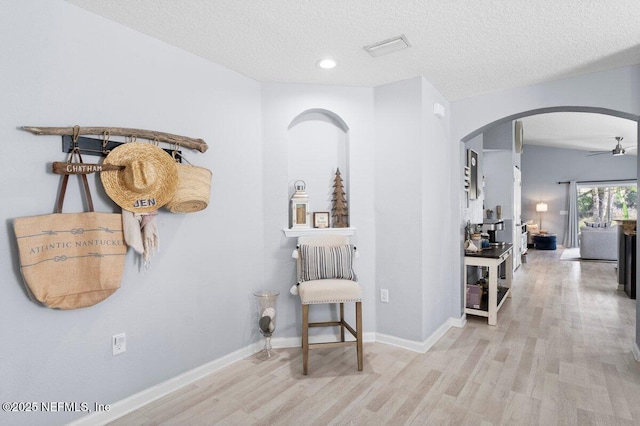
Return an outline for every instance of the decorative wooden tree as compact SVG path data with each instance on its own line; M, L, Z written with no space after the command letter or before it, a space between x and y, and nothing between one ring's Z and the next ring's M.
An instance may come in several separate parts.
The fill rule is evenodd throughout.
M348 227L348 211L346 198L346 194L344 188L343 181L340 174L339 168L337 168L335 175L333 187L334 189L333 194L332 205L333 228L339 228Z

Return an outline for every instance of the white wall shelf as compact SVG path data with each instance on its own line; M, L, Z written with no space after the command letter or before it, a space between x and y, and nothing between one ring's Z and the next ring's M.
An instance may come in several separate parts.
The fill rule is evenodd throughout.
M318 228L296 229L283 229L284 234L288 238L296 238L302 236L314 235L327 234L331 234L351 236L355 235L356 229L352 227L346 228Z

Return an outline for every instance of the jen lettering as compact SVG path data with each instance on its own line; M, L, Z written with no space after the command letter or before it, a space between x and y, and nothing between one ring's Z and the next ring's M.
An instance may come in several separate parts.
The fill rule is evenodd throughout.
M151 198L149 199L142 199L136 200L133 206L135 208L151 207L156 205L156 200L155 198Z

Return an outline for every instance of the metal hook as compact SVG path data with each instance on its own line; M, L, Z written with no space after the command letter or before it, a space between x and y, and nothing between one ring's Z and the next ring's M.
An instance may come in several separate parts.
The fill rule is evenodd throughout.
M109 141L110 136L110 132L106 130L103 132L102 149L102 154L107 155L111 152L109 151L111 150L107 149L107 145Z
M79 125L75 125L73 128L72 140L75 145L77 145L77 143L80 131L80 127Z
M179 143L175 142L173 143L172 144L172 156L175 161L178 162L178 160L175 156L179 156L181 160L185 162L190 165L191 164L184 156L181 152L179 152L181 147Z
M172 154L172 158L177 161L176 155L178 154L179 155L177 152L178 150L178 146L175 142L171 144Z
M71 152L72 156L75 152L79 154L79 149L78 140L80 132L80 126L76 125L73 128L72 140L73 146Z

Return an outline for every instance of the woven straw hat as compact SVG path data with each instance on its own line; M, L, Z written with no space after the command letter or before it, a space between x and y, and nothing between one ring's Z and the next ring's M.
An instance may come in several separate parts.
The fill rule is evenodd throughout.
M162 149L149 143L132 142L121 145L112 150L104 160L104 164L122 165L126 167L122 170L112 170L101 173L101 179L107 194L114 202L124 209L136 213L144 213L157 210L173 198L177 184L177 167L173 158Z
M174 197L167 203L166 207L173 213L187 213L199 211L205 209L209 203L212 172L208 169L196 166L183 164L177 164L178 172L178 183Z

